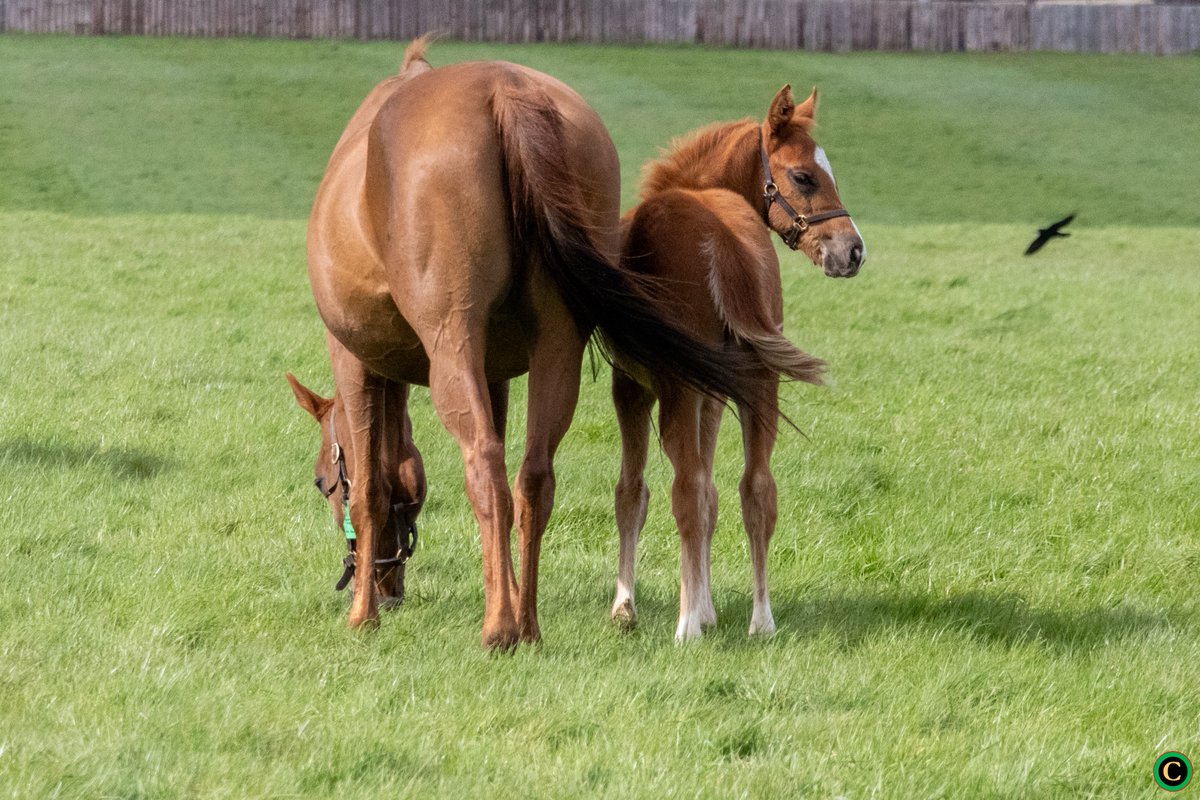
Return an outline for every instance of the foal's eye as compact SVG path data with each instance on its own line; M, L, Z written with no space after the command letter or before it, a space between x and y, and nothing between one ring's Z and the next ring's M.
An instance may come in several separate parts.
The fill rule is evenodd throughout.
M815 177L810 173L806 171L797 169L791 169L788 174L791 180L799 187L803 189L814 189L817 185Z
M314 485L323 495L325 491L323 478L318 477L314 481Z

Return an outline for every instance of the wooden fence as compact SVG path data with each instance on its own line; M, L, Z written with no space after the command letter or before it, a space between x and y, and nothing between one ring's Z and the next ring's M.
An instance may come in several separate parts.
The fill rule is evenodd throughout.
M1045 50L1174 54L1200 51L1200 5L1070 5L1009 2L925 2L904 0L0 0L0 30L88 35L123 34L170 36L408 39L430 30L459 40L519 42L697 43L745 47L834 51L865 50L978 51L995 50Z

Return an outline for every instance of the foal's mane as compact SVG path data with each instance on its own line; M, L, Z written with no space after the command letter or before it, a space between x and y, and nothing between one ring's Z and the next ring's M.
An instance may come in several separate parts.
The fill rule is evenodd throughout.
M752 186L758 179L758 156L760 123L749 118L733 122L715 123L674 139L658 159L647 163L643 170L641 185L641 196L644 200L657 193L670 189L702 189L723 186ZM809 133L812 120L794 118L790 123Z
M657 160L651 161L644 167L641 185L641 195L643 200L668 189L701 189L729 183L731 176L739 184L741 176L732 174L745 168L751 148L756 146L756 138L752 135L759 127L758 123L748 118L734 122L714 123L675 139Z

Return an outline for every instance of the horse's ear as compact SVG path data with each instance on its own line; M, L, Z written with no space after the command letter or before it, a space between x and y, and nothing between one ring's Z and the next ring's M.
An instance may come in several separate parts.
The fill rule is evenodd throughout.
M818 88L814 86L809 97L795 109L795 115L801 119L815 120L818 102Z
M326 412L333 401L322 397L303 385L289 372L286 376L299 406L319 421Z
M790 122L796 107L790 84L785 84L774 97L767 116L767 126L773 133L777 133L784 129Z

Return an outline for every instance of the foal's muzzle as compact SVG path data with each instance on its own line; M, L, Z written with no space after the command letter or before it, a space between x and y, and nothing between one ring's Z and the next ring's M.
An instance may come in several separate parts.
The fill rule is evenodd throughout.
M854 277L865 262L865 247L861 238L855 234L838 234L822 242L821 251L822 255L821 266L826 276L833 277Z

